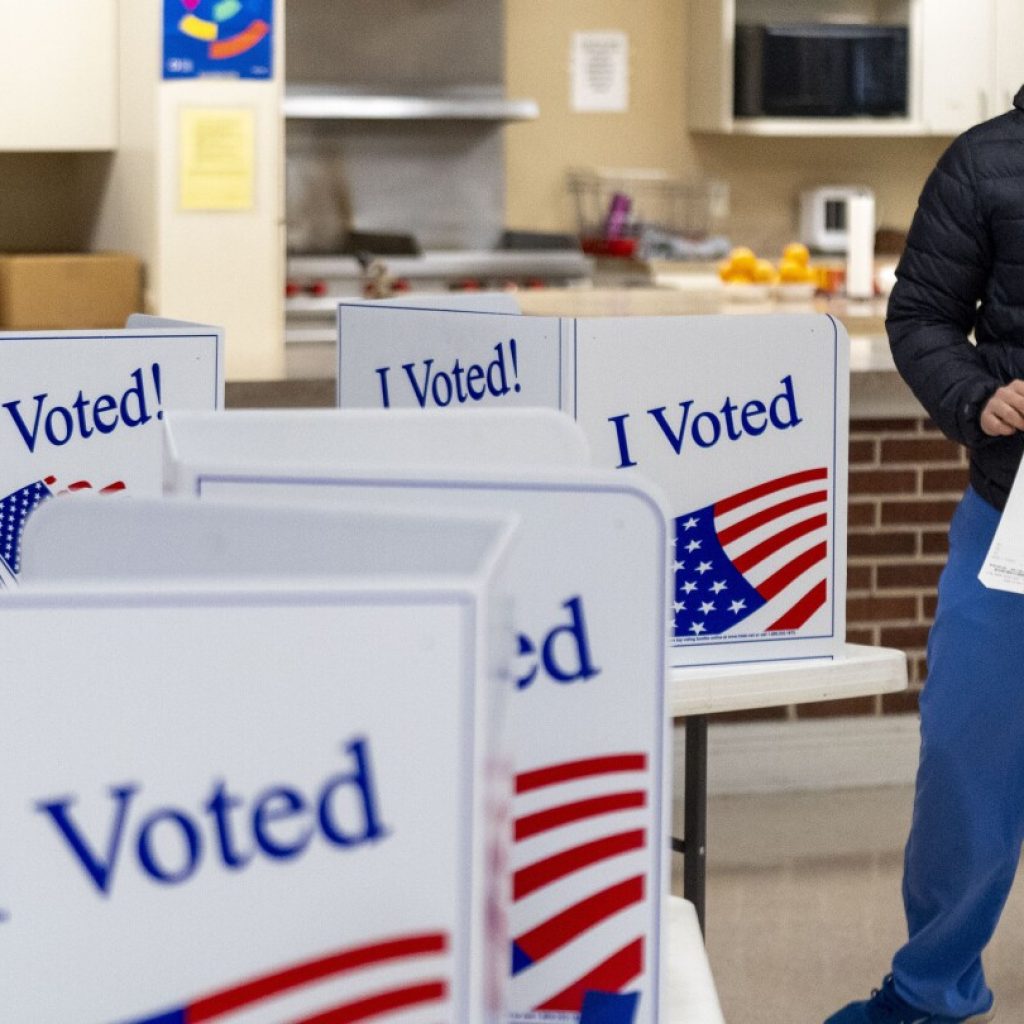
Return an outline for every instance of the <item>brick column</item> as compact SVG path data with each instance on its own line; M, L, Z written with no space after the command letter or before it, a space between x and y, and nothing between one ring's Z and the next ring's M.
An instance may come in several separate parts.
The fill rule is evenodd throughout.
M948 549L948 523L968 480L966 452L945 438L928 419L863 419L851 421L848 551L847 638L850 642L899 648L908 654L910 687L906 693L797 707L797 718L842 714L906 713L916 711L918 695L926 676L926 641L935 610L937 584Z
M935 611L937 583L946 559L949 521L968 480L966 452L946 439L929 420L917 418L851 420L848 540L847 636L848 642L897 648L907 652L910 683L907 692L714 716L716 722L779 718L798 719L850 715L916 713L919 693L926 677L926 641Z

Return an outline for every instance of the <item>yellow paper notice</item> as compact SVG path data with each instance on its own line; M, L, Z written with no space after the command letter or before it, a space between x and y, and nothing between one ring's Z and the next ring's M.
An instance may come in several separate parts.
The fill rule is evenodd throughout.
M252 109L182 109L180 116L180 204L182 210L227 211L251 210L254 203L255 125Z

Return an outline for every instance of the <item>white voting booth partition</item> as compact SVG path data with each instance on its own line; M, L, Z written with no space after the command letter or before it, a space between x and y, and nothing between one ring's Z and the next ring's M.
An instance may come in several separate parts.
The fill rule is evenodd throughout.
M452 311L387 304L340 304L338 311L338 405L343 408L478 408L483 406L565 408L567 380L564 375L571 337L566 331L567 322L553 317L530 317L482 309Z
M151 497L161 494L161 419L171 409L213 410L223 407L223 335L218 328L133 315L125 329L108 331L0 333L0 525L0 590L16 584L20 566L20 539L27 518L40 503L54 496L90 491Z
M497 790L502 753L491 745L501 669L511 655L506 553L513 527L507 517L394 516L376 506L351 516L340 510L253 509L170 502L85 501L44 506L27 527L25 584L5 602L5 686L0 699L0 958L0 1003L9 1019L45 1024L167 1024L198 1020L271 1024L282 1020L499 1021L506 952L498 872L505 819Z
M736 693L757 691L755 707L765 705L764 687L775 688L779 705L792 700L786 665L844 665L852 654L845 643L845 615L849 341L844 328L831 317L810 315L576 318L483 315L464 312L340 306L338 310L340 403L344 407L390 408L398 403L447 408L502 407L527 395L532 404L558 407L576 418L590 444L595 465L632 478L650 479L666 497L668 526L665 556L672 578L666 609L673 692L723 691L715 666L743 667L743 677L719 708L714 697L686 721L686 829L672 848L685 853L684 888L703 923L707 729L704 714L736 706ZM482 388L480 374L489 370L501 381L502 356L515 340L518 352L517 373L532 386ZM857 671L857 693L899 686L892 674ZM846 696L846 682L800 688L805 700ZM561 370L547 388L532 385L557 355ZM474 367L476 389L469 388L468 367Z
M378 300L343 300L345 304L365 304L433 309L468 311L472 310L495 313L506 313L517 314L521 313L521 307L514 291L483 291L479 292L465 291L463 292L417 292L410 294L401 294Z
M666 494L670 529L668 558L675 582L670 596L672 667L841 656L845 637L846 514L848 413L848 339L842 326L829 316L801 315L566 319L364 305L339 307L339 404L343 407L479 408L526 404L562 408L577 420L590 444L595 466L650 480Z
M573 344L573 414L590 442L595 463L655 480L667 494L670 507L670 562L674 577L672 666L841 656L845 639L846 537L848 433L848 337L833 317L774 315L763 317L675 317L576 320Z
M510 512L520 520L510 572L519 653L509 685L511 744L516 781L513 809L514 839L510 859L511 1021L599 1021L651 1024L664 1020L662 980L667 854L667 800L665 686L665 511L646 489L615 474L593 472L567 459L557 471L550 463L537 469L522 452L518 466L487 472L458 463L443 469L400 469L404 418L394 412L376 412L378 445L394 453L375 467L260 461L257 448L242 446L249 454L225 464L220 441L203 442L200 430L178 430L190 416L170 421L167 452L177 451L180 461L167 477L204 500L358 504L395 509L456 509L466 513ZM474 413L462 417L465 442L486 451L485 420ZM215 432L219 422L209 416L205 427Z
M434 410L395 409L383 426L379 410L233 410L223 413L199 413L169 414L164 424L165 488L168 493L193 494L196 474L211 467L232 467L244 462L260 465L340 464L373 468L380 465L515 468L525 465L555 468L587 465L590 451L581 430L570 418L554 410L478 410L471 414L461 410L442 414Z

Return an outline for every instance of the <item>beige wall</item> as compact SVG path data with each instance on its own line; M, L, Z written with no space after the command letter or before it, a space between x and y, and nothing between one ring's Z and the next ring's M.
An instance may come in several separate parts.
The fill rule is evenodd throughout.
M542 111L538 120L507 129L507 219L510 226L550 230L573 229L573 213L564 180L568 167L655 167L677 174L701 173L727 180L731 191L731 214L725 229L735 243L745 243L767 254L796 234L796 197L803 187L835 183L867 185L877 192L879 226L908 227L923 181L949 140L940 138L824 139L757 138L690 134L685 128L686 0L506 0L506 24L508 96L536 98ZM571 35L575 30L622 30L630 37L631 105L626 114L571 113L568 65Z
M621 168L661 168L677 174L693 165L694 157L680 113L683 104L685 68L682 58L685 12L679 0L506 0L506 66L507 96L536 99L542 113L537 121L511 125L506 132L508 226L558 231L573 226L573 213L564 180L569 166ZM630 44L630 109L628 113L575 113L570 110L569 58L571 37L574 30L626 30Z

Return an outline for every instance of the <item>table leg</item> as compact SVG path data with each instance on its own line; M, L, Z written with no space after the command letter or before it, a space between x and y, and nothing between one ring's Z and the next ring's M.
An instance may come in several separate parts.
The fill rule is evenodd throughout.
M703 715L686 717L685 725L684 834L683 841L684 865L683 896L695 906L702 935L705 929L707 766L707 717Z

